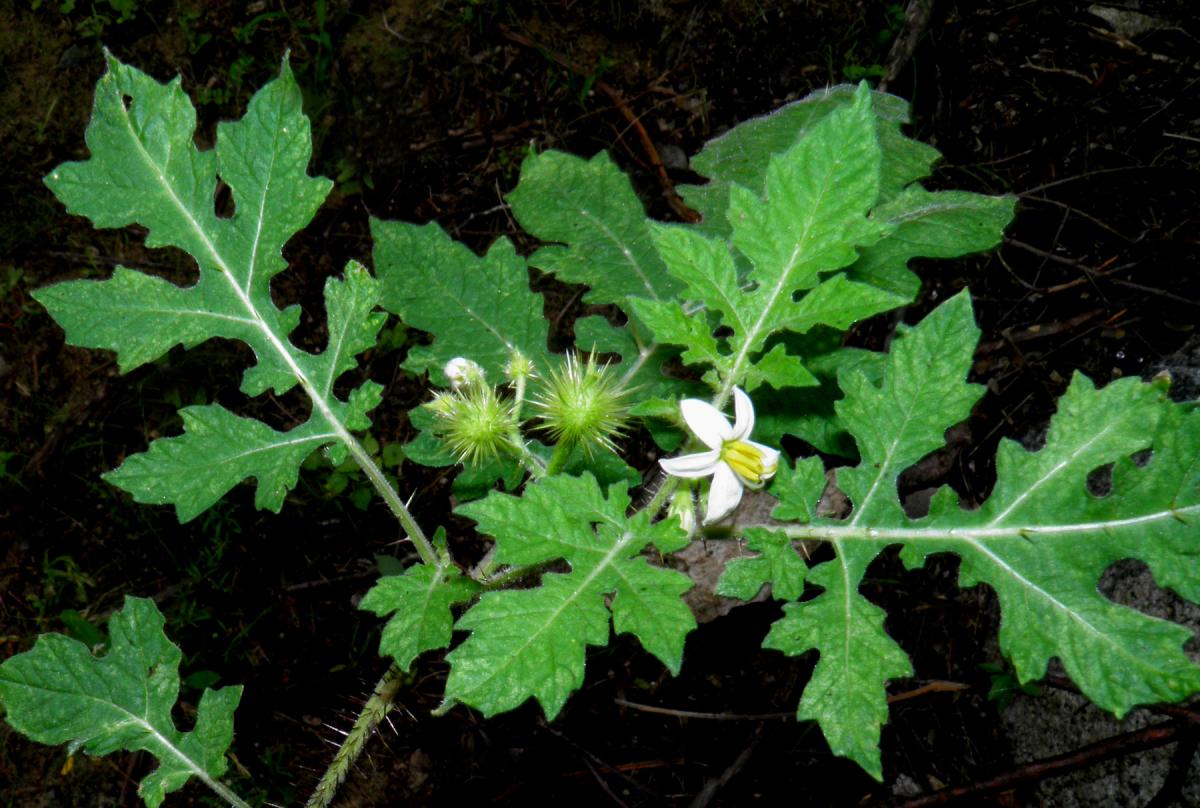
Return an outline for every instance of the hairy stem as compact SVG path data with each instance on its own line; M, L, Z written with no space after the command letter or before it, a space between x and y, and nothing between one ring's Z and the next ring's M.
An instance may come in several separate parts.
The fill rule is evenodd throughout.
M574 445L572 441L559 441L555 446L552 454L546 466L545 472L545 476L551 476L561 471L570 455Z
M234 808L250 808L250 805L239 797L231 790L216 780L209 777L206 773L200 772L196 772L197 776L211 789L230 805Z
M526 377L523 375L519 375L514 382L514 396L512 408L513 418L513 422L520 423L522 410L524 403L526 388Z
M392 665L378 683L372 695L364 705L351 729L305 805L305 808L326 808L330 805L353 765L363 751L367 742L379 724L394 707L394 701L405 672L397 665Z
M485 591L491 591L502 588L514 583L532 576L558 563L558 558L553 560L540 562L533 564L510 568L490 578L485 576L476 579L482 584Z
M374 461L359 442L348 432L338 430L345 433L339 435L351 455L381 495L389 508L398 519L412 541L423 563L435 566L440 566L440 560L432 545L404 503Z
M672 476L668 476L650 501L645 507L641 509L650 514L652 518L659 513L673 494L680 483L681 478Z
M508 442L513 451L514 456L534 479L539 479L547 475L547 469L546 464L529 450L528 446L518 430L514 427L508 437Z

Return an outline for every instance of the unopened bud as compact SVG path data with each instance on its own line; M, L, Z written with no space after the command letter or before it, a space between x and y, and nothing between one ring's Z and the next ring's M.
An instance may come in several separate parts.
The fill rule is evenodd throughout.
M449 381L452 389L458 390L465 386L485 383L486 377L485 371L479 364L469 358L457 357L449 360L442 371Z
M668 516L678 519L680 526L690 537L695 533L696 525L695 502L691 488L675 492L668 507Z
M536 375L536 369L533 362L519 350L514 349L511 354L509 359L505 366L504 370L506 377L509 381L515 382L519 380L526 380Z

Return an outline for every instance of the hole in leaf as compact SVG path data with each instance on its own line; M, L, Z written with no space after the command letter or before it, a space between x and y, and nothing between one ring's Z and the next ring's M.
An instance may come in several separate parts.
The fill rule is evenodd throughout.
M1092 495L1099 498L1107 496L1112 492L1112 479L1113 464L1109 463L1094 470L1088 474L1086 483L1088 492Z
M214 209L218 218L227 219L231 219L234 215L236 211L236 205L232 193L232 189L222 180L218 177L214 193Z

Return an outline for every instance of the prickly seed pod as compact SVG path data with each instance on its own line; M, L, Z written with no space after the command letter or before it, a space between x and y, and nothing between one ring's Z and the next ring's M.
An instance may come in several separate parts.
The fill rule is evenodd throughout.
M623 437L628 422L627 391L621 387L620 381L611 374L607 365L598 365L593 356L582 362L577 354L568 354L561 368L550 371L545 379L543 388L533 401L543 422L540 428L548 432L555 442L581 445L589 454L596 445L615 452L614 440Z
M470 384L454 392L440 393L427 406L439 418L434 432L456 456L459 462L476 464L499 455L507 446L515 426L509 404L499 398L491 386L484 384Z

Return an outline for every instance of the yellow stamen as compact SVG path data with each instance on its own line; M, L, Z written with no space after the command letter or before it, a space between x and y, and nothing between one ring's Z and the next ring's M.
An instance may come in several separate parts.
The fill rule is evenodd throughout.
M750 444L744 441L726 441L722 446L720 457L743 481L752 486L760 486L775 473L775 466L768 468L762 452Z

